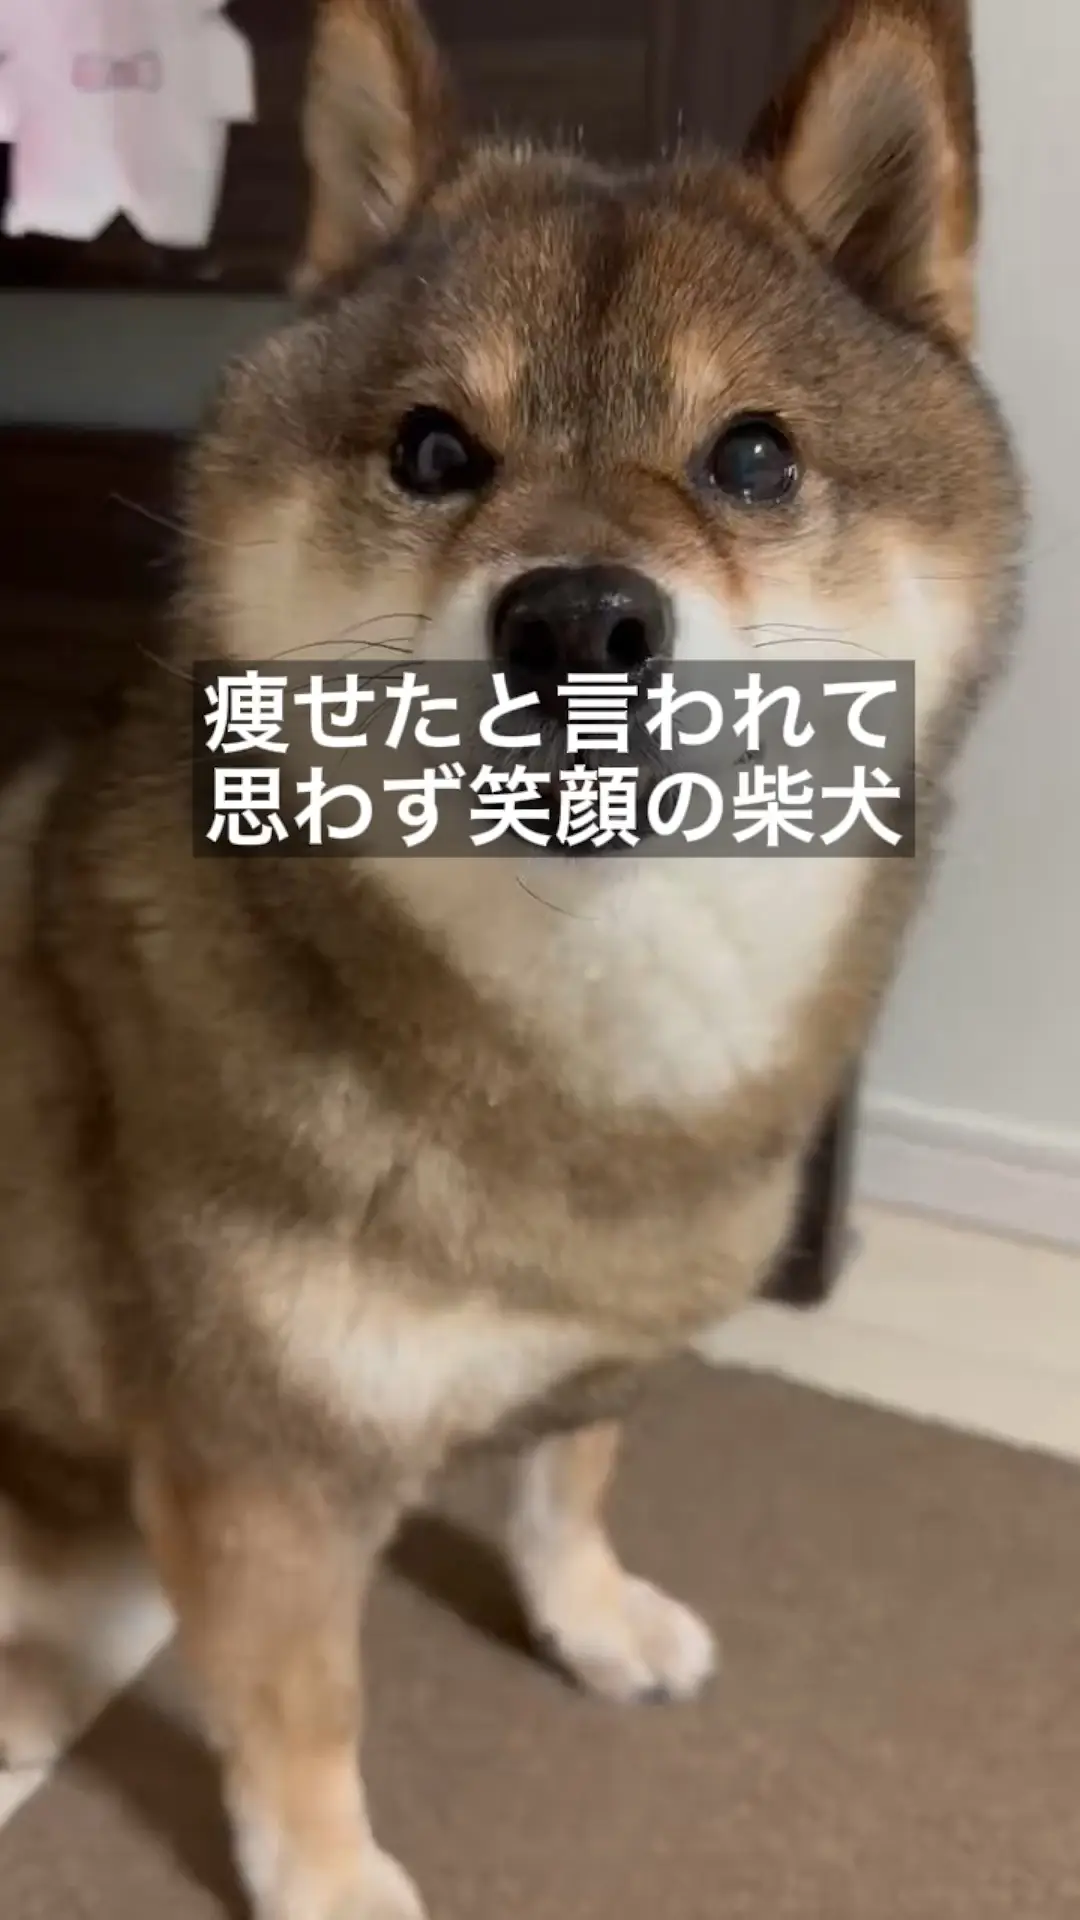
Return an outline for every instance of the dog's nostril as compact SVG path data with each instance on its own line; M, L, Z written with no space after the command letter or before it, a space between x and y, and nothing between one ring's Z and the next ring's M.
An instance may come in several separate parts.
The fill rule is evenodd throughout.
M541 616L526 616L515 622L508 652L509 665L531 673L552 673L558 665L558 642L550 624Z
M632 670L643 666L650 657L651 651L649 631L646 623L641 617L625 616L617 621L608 636L606 647L608 657L613 666L626 670Z
M509 582L495 600L489 614L489 635L495 659L527 679L548 680L571 673L604 671L638 675L648 662L671 651L672 611L668 596L653 580L631 568L608 563L538 567Z

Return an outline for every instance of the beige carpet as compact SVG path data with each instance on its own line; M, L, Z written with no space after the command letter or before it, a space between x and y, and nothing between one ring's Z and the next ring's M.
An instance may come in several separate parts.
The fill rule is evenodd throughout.
M498 1566L473 1525L490 1523L497 1476L486 1470L408 1534L372 1608L370 1648L374 1680L369 1775L380 1832L417 1874L437 1920L1065 1920L1080 1913L1080 1475L1073 1468L761 1380L691 1372L645 1413L622 1485L617 1527L629 1558L714 1617L725 1635L726 1673L699 1706L621 1713L577 1696L523 1653L517 1616ZM190 1726L174 1664L167 1658L106 1719L0 1836L0 1912L5 1920L211 1920L238 1911L211 1769Z

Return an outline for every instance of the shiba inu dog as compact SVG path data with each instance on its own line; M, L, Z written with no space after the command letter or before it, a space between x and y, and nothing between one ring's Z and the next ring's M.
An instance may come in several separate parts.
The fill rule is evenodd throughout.
M409 1877L372 1838L357 1759L362 1695L357 1618L374 1562L401 1514L453 1449L502 1430L527 1444L508 1545L531 1621L571 1674L618 1701L691 1696L714 1662L707 1627L618 1562L601 1520L623 1384L750 1297L785 1239L805 1144L867 1036L926 867L947 767L1014 623L1023 509L1009 440L970 360L978 164L970 58L957 7L928 0L851 0L736 165L702 155L617 173L576 155L465 142L438 57L409 0L323 0L305 125L314 189L302 315L232 371L192 465L174 671L149 677L110 730L16 783L4 802L0 1134L0 1747L15 1766L57 1738L49 1677L79 1625L63 1602L132 1515L176 1614L222 1769L241 1870L260 1920L402 1920L421 1911ZM509 659L539 675L576 663L877 657L915 662L922 855L917 860L552 860L549 898L523 886L514 860L192 858L188 662L347 653L352 644L429 659Z

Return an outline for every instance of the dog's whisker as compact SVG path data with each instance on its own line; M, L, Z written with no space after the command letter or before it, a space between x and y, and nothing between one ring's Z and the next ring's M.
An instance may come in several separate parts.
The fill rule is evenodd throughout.
M266 547L273 543L266 539L242 541L231 539L219 539L199 532L164 514L113 490L108 497L113 502L185 540L193 538L198 544L217 548L230 552Z
M849 630L804 623L799 623L783 620L776 620L741 624L738 630L744 634L763 633L778 635L805 635L829 638L833 638Z
M804 636L791 633L778 638L753 642L753 650L760 651L782 646L800 647L816 645L822 639L830 644L858 651L863 654L882 660L889 658L879 650L863 643L822 632L818 635L808 635Z
M181 679L193 686L197 683L195 677L178 664L157 653L141 641L136 641L137 649L147 660L175 678Z
M318 640L287 647L263 657L269 661L286 659L332 647L372 626L382 625L392 620L417 626L430 624L430 616L420 613L400 612L368 616L348 624ZM377 647L385 647L402 656L411 655L415 650L415 636L405 632L399 638L393 635L388 638L355 643L354 651L372 650Z
M583 922L592 917L574 913L570 909L551 901L527 886L520 873L515 876L517 885L527 896L538 904L561 916Z

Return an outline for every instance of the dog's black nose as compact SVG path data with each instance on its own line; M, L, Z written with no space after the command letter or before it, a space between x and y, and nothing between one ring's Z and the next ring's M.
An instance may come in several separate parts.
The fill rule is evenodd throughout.
M555 566L538 568L515 578L494 601L490 617L492 649L497 665L509 669L517 680L537 685L543 697L552 692L560 677L570 672L636 673L649 661L670 651L673 612L667 595L648 577L628 567L595 564L575 567Z

